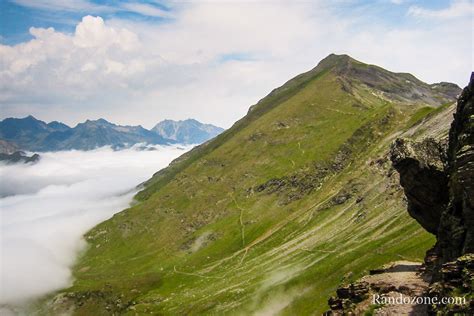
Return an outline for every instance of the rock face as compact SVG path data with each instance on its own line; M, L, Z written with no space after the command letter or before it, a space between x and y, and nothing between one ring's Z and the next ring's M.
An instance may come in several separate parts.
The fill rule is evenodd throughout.
M429 311L432 315L474 315L474 301L473 297L474 287L474 254L470 253L462 256L453 261L448 262L440 266L440 268L436 271L436 280L432 282L425 296L441 298L444 297L452 297L454 296L462 299L462 301L451 304L430 306Z
M458 101L456 114L452 124L449 137L448 160L449 190L450 199L448 207L442 214L438 234L438 239L441 255L443 262L451 261L464 254L474 252L474 73L472 73L469 86L464 89Z
M404 189L408 200L408 212L414 218L428 231L433 234L437 234L441 214L446 207L449 200L448 189L447 191L448 179L445 171L446 159L446 155L443 146L434 139L428 138L418 143L403 139L397 139L391 149L391 159L394 167L400 174L400 183Z

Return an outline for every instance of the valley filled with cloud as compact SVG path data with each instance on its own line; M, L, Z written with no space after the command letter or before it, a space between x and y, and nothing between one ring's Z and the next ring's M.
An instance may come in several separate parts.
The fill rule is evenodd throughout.
M0 177L2 181L0 187L0 214L1 244L2 254L0 304L21 304L28 300L69 285L72 280L70 268L79 252L86 246L82 236L92 227L110 217L115 213L127 208L137 190L136 186L146 180L156 171L168 165L170 161L190 148L173 146L156 146L150 148L156 150L138 150L134 148L116 151L106 147L90 151L69 151L50 153L42 153L40 161L35 164L0 165Z

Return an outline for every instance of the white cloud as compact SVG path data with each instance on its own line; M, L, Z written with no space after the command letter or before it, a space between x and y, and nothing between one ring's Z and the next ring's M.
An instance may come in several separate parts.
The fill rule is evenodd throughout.
M40 161L33 165L0 165L0 176L2 180L0 187L0 196L15 194L18 195L0 198L0 245L1 255L0 286L0 307L4 304L21 304L28 300L69 285L71 281L70 267L74 262L77 253L84 245L82 235L95 225L127 207L135 191L134 187L168 164L172 159L183 153L184 149L173 147L158 147L157 151L138 151L131 149L116 152L106 148L86 152L78 151L43 153Z
M116 29L110 27L106 27L102 17L97 17L87 16L83 18L81 23L77 25L73 41L74 45L81 48L89 48L108 49L110 46L115 45L120 49L124 51L130 51L138 48L138 38L135 34L125 29L116 30ZM38 38L33 32L32 34Z
M428 18L445 19L464 17L469 17L473 18L474 10L474 3L470 0L453 0L447 8L441 9L429 9L418 6L412 6L409 8L408 15L416 17Z
M101 17L85 16L77 26L74 34L70 35L58 32L51 28L30 28L30 33L34 36L33 40L14 46L0 45L0 57L2 61L0 68L3 95L2 106L6 104L13 107L19 104L27 104L40 107L48 107L57 104L68 104L76 107L76 111L81 111L79 104L85 101L100 101L111 104L125 94L116 91L126 87L128 93L148 87L144 79L145 70L148 70L147 76L154 72L163 62L159 55L143 50L137 34L123 28L107 26ZM96 107L98 103L91 103L91 108ZM87 111L87 105L82 110Z
M102 117L121 124L142 124L148 128L165 118L183 119L190 117L227 127L247 112L248 107L293 76L310 69L321 59L330 53L347 53L363 61L380 65L394 71L410 72L428 82L453 81L462 85L466 83L472 66L472 46L471 18L445 19L435 23L415 21L407 26L374 22L367 11L362 17L357 12L340 10L342 5L331 6L324 1L291 3L272 2L185 2L168 2L173 18L158 24L119 19L104 20L99 17L87 16L78 24L74 33L66 34L51 29L31 28L33 40L14 46L0 45L0 105L3 116L16 116L34 115L45 120L61 120L72 125L85 119Z

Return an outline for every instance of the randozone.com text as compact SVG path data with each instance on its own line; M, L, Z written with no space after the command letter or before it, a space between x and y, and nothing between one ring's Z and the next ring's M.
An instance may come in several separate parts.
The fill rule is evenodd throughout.
M376 294L372 298L372 304L391 305L422 305L420 304L429 305L445 305L449 304L464 305L466 304L466 297L445 297L437 298L439 297L416 296L406 296L402 294L395 296L388 296Z

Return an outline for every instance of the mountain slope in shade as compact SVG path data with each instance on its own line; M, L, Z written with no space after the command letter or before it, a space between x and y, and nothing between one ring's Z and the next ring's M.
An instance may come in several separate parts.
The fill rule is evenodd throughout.
M74 284L42 301L43 311L57 314L66 311L79 315L107 313L130 315L139 314L248 314L317 315L328 309L327 300L341 282L355 280L369 270L399 259L420 260L435 240L407 214L403 191L387 157L390 144L398 136L421 138L427 135L444 138L451 122L454 99L460 89L450 83L433 87L409 75L393 73L378 67L362 63L343 55L330 55L311 70L292 79L252 106L246 116L212 140L194 148L154 175L136 196L137 204L95 227L85 237L89 246L74 268Z
M36 119L31 115L22 119L14 118L7 118L0 122L0 139L2 139L14 143L23 150L29 150L33 151L38 150L38 143L40 142L51 133L55 131L54 125L50 126L44 122Z
M204 124L192 119L183 120L185 121L163 120L151 129L156 133L167 139L171 139L179 143L188 144L200 144L220 134L225 129L209 124Z

